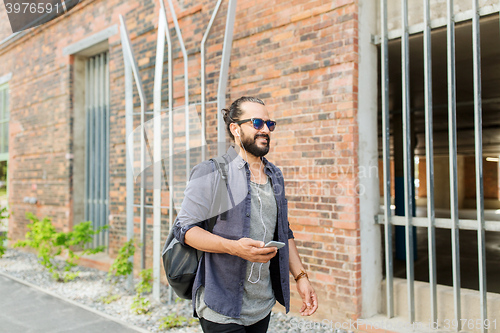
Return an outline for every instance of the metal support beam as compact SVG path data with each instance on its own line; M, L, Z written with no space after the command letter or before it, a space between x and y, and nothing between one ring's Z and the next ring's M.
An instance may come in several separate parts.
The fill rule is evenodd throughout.
M214 21L216 17L221 4L223 0L218 0L209 22L201 43L201 119L202 124L201 137L201 152L202 156L200 160L205 161L206 159L206 96L206 51L205 46L212 27Z
M224 40L220 74L217 96L217 122L218 134L217 138L218 144L218 155L224 154L226 150L225 144L226 138L225 123L221 111L225 107L229 67L233 38L234 26L237 2L237 0L229 0Z
M384 199L385 233L384 232L385 241L386 284L387 316L391 319L394 315L393 280L392 228L391 219L391 191L390 158L390 133L389 94L389 72L388 50L387 27L387 0L381 0L381 30L382 34L381 53L381 82L382 104L382 113L383 149L383 171L384 193Z
M178 37L182 52L184 60L184 75L185 97L185 133L186 141L186 185L189 179L190 169L190 137L189 104L189 90L188 67L188 55L184 43L181 31L179 25L178 21L173 4L172 0L168 0L169 5L175 28Z
M409 48L408 15L408 7L407 0L402 0L401 9L402 7L402 41L401 45L402 79L403 140L404 170L404 193L406 224L405 233L406 255L406 266L408 285L408 303L409 321L414 323L415 319L414 284L414 268L413 229L412 225L413 211L413 200L412 167L413 162L412 157L410 110L410 105Z
M161 146L162 138L161 127L162 123L161 114L161 97L163 69L165 42L165 36L169 34L168 25L166 18L165 9L162 0L160 0L159 20L157 34L157 43L155 67L154 88L153 94L154 102L154 122L153 126L154 138L154 152L153 165L154 169L153 174L153 280L153 298L160 301L160 290L161 230L161 165L162 161L161 152L162 144ZM170 81L169 83L169 91L170 89Z
M479 12L480 16L486 16L494 14L498 14L500 10L500 4L496 3L491 5L485 5L479 8ZM475 10L466 10L468 11L458 12L455 16L454 22L457 23L468 21L472 19L474 15ZM446 17L442 17L434 19L430 22L431 29L435 29L445 27L447 26L447 21ZM413 25L408 28L410 35L421 33L425 30L425 23L420 23ZM401 29L396 29L388 32L388 39L391 40L397 39L401 37ZM377 35L372 38L374 44L381 44L381 37Z
M478 0L473 0L473 8L474 14L472 28L473 53L474 107L475 148L475 163L476 185L477 224L478 250L479 285L481 318L481 322L485 324L487 317L486 260L485 243L485 239L484 194L483 174L482 131L481 78L481 53L480 38L479 7ZM483 333L487 331L486 325L481 325L481 329Z
M173 74L172 53L172 45L165 8L162 0L160 0L159 27L158 28L154 88L154 190L153 207L154 231L153 240L154 256L153 270L154 274L153 293L153 297L159 301L160 297L160 280L161 216L161 169L163 165L163 160L161 154L162 141L161 132L161 91L163 72L164 53L165 45L165 36L167 40L168 58L168 80L169 102L169 164L171 167L169 178L170 211L169 215L169 231L172 227L173 215L173 161L172 157L173 145L173 126L172 122L173 106L173 85L172 78ZM172 289L169 287L169 302L172 298Z
M464 219L460 219L458 225L460 230L477 230L477 220ZM435 218L435 228L452 229L453 224L451 219L447 218ZM500 223L497 221L485 221L484 226L485 231L500 232ZM428 227L428 217L414 217L412 220L412 226L417 227ZM391 221L392 225L404 226L406 223L406 219L401 216L392 216ZM375 216L375 223L380 224L385 224L385 218L383 214Z
M128 241L134 238L134 181L132 164L133 162L133 154L132 150L126 149L126 227L127 241ZM124 68L125 90L125 112L126 134L126 138L130 138L133 132L133 76L130 61L124 52ZM127 288L129 291L133 290L133 274L130 274L127 279ZM133 263L133 257L131 256L128 260Z
M134 77L140 100L141 110L141 172L144 172L145 156L145 142L143 133L144 129L144 118L146 99L144 90L137 63L133 51L128 31L122 15L119 15L120 23L120 30L123 54L125 63L125 73L130 75L130 69ZM128 170L132 167L133 157L130 151L126 167L127 171L127 235L129 238L129 228L131 228L133 238L133 182L131 194L128 190L130 173L131 172L133 176L133 170ZM145 268L145 225L144 202L145 193L144 192L144 173L141 176L140 202L141 240L141 268ZM128 79L129 85L126 78L126 88L125 93L126 107L129 123L126 124L128 134L132 135L133 120L132 116L133 110L133 88L131 82L131 78ZM129 208L131 206L131 215L129 216ZM133 137L132 142L133 145Z
M436 265L435 224L434 189L434 174L433 131L432 87L432 62L431 39L430 12L430 0L424 0L424 22L425 26L424 33L424 65L425 107L425 133L426 155L427 202L428 230L429 273L430 295L430 309L432 322L437 322L437 299L436 282L437 284Z
M454 298L455 320L460 323L461 315L460 292L460 263L459 240L458 213L458 188L457 165L456 111L456 95L455 50L455 30L454 15L453 0L447 0L447 54L448 88L448 110L449 142L450 185L450 203L452 226L452 256L453 278Z

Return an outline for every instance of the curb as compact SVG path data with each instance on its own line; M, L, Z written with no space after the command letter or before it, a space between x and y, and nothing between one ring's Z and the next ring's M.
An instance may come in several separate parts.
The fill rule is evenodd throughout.
M22 280L0 271L0 275L17 282L25 285L34 289L42 292L71 304L79 307L93 313L127 327L141 333L152 333L147 330L128 323L124 321L94 309L90 307L69 299L42 288L28 282Z

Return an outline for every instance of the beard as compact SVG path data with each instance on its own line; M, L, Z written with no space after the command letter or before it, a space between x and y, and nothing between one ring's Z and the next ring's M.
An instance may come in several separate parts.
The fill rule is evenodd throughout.
M269 151L270 147L270 141L271 141L269 136L265 134L256 134L253 138L245 136L246 135L242 136L242 143L245 150L249 153L257 157L261 157L266 155ZM259 146L256 142L256 141L259 137L266 138L268 143L263 144L265 145Z

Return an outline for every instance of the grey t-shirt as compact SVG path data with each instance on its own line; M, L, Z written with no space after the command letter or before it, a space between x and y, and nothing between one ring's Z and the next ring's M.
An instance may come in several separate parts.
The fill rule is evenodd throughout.
M270 276L269 262L264 264L258 263L247 262L246 277L244 284L244 290L242 308L240 318L233 318L225 316L207 307L204 301L204 286L200 287L196 295L196 311L198 316L210 321L223 324L230 323L234 323L246 326L254 324L267 316L275 304L276 300L272 288ZM257 184L251 181L251 212L249 237L255 240L267 242L272 241L276 227L277 213L277 206L272 187L268 177L266 184Z

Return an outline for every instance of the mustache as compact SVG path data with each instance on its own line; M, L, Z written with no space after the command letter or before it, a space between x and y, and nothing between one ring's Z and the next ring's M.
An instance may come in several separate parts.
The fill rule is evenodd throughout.
M263 134L258 134L256 135L255 135L254 139L257 139L259 137L266 138L269 142L270 140L270 139L269 135Z

